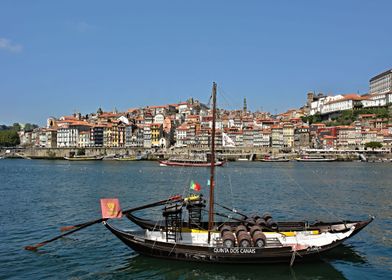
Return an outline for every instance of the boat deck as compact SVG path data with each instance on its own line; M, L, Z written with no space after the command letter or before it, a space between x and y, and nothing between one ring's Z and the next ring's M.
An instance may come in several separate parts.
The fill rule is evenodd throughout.
M335 241L341 240L351 235L356 227L352 226L348 231L332 233L330 232L308 231L288 232L263 232L266 236L266 248L274 248L288 246L322 247ZM189 245L207 247L221 247L223 246L221 237L219 232L211 232L211 238L212 242L208 244L208 231L184 232L178 233L177 240L167 240L166 235L166 231L161 230L157 231L144 230L146 231L130 232L130 233L145 241L160 242L185 245Z

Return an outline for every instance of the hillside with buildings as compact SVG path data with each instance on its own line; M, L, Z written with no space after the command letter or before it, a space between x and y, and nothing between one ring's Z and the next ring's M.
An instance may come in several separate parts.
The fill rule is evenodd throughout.
M238 110L218 109L216 142L218 147L232 147L272 148L290 151L309 148L328 149L363 149L368 142L380 142L384 149L391 149L392 137L391 106L392 102L392 69L370 78L369 93L363 94L347 94L329 95L308 93L305 105L298 109L291 109L284 113L273 115L267 112L249 112L244 99L244 107ZM212 113L210 107L191 98L186 102L133 108L123 112L107 112L99 108L97 112L84 115L79 113L67 116L48 118L46 127L33 129L32 131L19 131L21 145L25 147L58 148L126 148L165 149L173 147L208 148L211 140Z

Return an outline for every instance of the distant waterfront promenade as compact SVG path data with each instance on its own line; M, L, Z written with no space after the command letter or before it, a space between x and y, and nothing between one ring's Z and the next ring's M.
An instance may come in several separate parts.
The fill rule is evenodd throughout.
M265 158L266 156L283 157L293 160L304 155L313 156L322 156L328 158L334 158L338 161L353 161L357 160L384 161L392 161L392 155L391 151L385 150L334 150L312 149L306 149L295 151L282 152L281 150L268 147L262 147L258 148L250 147L223 147L218 150L218 157L223 160L234 161L241 159L247 159L250 161L256 161ZM93 147L89 148L83 148L83 152L85 156L102 156L106 157L117 156L134 156L143 155L143 160L156 160L167 159L174 157L191 158L196 155L208 154L209 150L205 148L187 147L167 149L127 148L102 148ZM0 149L0 156L12 158L47 159L64 159L64 157L71 157L77 154L80 149L76 148L39 148L38 147L21 149Z

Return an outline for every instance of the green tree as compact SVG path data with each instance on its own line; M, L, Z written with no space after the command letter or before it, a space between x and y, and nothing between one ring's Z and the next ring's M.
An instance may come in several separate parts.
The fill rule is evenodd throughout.
M14 123L11 128L17 131L20 131L21 129L21 127L19 123Z
M81 148L77 149L77 154L76 152L77 156L84 156L85 154L85 149L84 148Z
M313 117L312 119L312 123L318 123L322 122L322 118L321 114L318 113L312 116Z
M318 114L306 116L301 117L302 121L304 122L308 122L310 124L314 123L318 123L322 122L322 118L320 114L316 113Z
M382 148L383 144L382 146L382 143L378 142L370 142L365 144L365 148L369 148L373 149L378 148Z
M11 129L7 130L0 131L0 146L3 147L11 147L19 145L20 143L19 135L18 135L17 131Z
M32 131L36 128L38 128L38 125L34 124L26 123L24 127L24 131L29 132L27 131Z
M9 128L5 125L0 125L0 131L5 130L7 130Z

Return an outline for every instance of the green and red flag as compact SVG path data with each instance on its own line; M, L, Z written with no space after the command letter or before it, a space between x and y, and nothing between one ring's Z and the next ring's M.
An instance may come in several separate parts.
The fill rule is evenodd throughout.
M199 183L195 182L192 180L190 184L190 189L196 191L200 191L201 189L201 187Z

